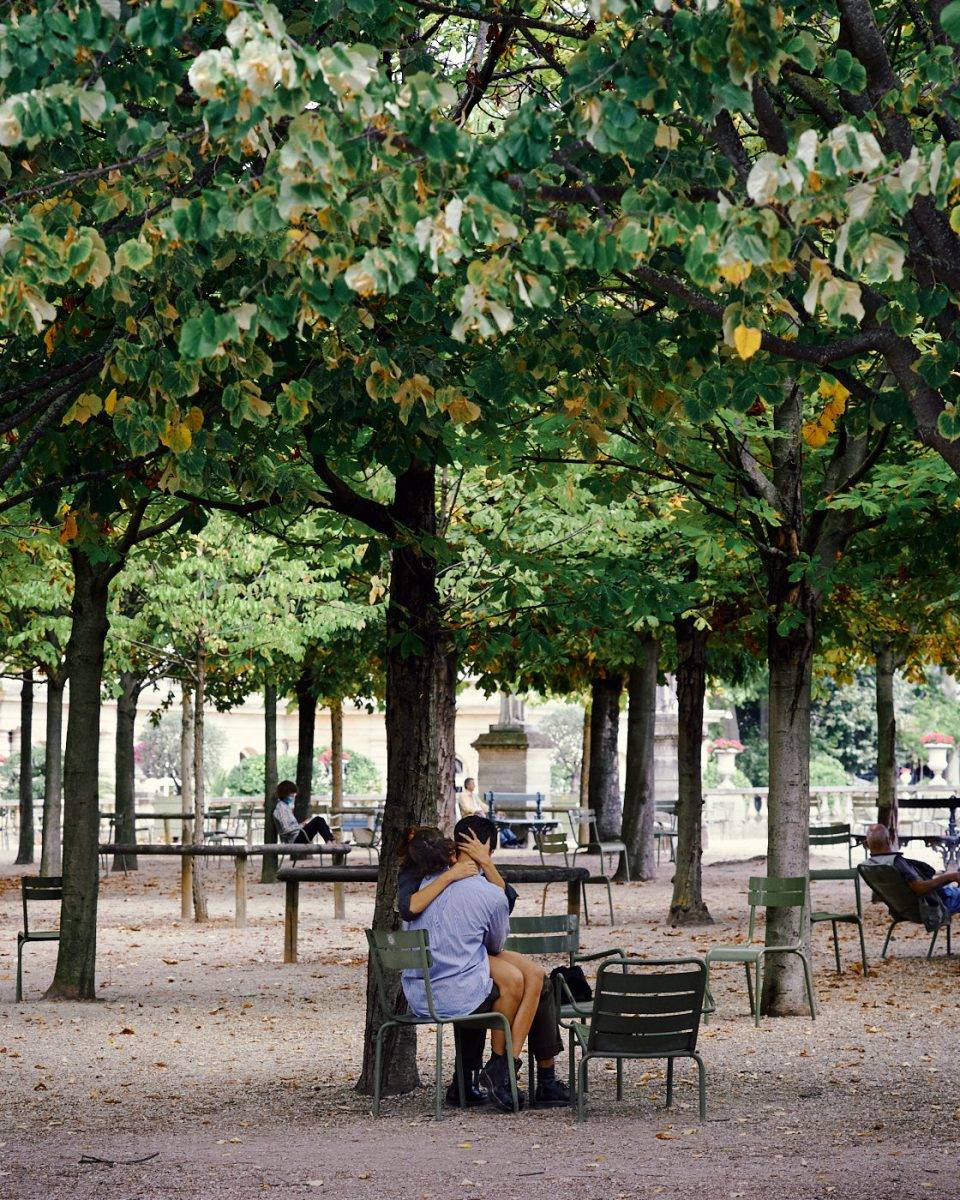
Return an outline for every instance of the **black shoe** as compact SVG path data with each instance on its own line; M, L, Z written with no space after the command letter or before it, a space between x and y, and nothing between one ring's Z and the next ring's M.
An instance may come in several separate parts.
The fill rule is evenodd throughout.
M488 1104L489 1098L485 1090L474 1083L472 1079L464 1079L465 1105L468 1109ZM446 1106L451 1107L460 1107L458 1084L455 1078L448 1087L446 1094Z
M570 1091L566 1084L557 1079L540 1080L536 1087L534 1101L537 1107L569 1107L571 1102Z
M486 1088L489 1098L497 1107L506 1112L513 1112L514 1108L507 1065L504 1056L491 1059L481 1072L480 1077L481 1084ZM518 1089L517 1096L519 1110L524 1107L526 1098L523 1092Z

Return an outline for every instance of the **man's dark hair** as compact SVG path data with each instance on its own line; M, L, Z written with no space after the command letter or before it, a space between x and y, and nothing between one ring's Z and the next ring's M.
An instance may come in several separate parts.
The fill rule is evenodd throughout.
M498 844L498 831L495 823L486 817L478 814L471 814L459 820L454 827L454 839L459 844L461 838L467 834L472 833L482 842L486 842L492 851L496 849Z
M296 783L290 780L285 780L278 783L276 795L278 799L284 799L291 795L295 795L297 791L297 787Z
M476 780L472 777L466 777L463 782L463 785L465 788L467 784L472 783L476 786Z

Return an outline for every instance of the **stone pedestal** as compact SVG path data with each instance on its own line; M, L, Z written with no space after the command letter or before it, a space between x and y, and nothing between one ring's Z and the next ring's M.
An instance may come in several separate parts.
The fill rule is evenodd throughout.
M478 756L477 788L481 796L487 792L528 794L539 792L546 796L550 794L550 773L553 743L549 738L528 725L510 724L495 724L471 744Z

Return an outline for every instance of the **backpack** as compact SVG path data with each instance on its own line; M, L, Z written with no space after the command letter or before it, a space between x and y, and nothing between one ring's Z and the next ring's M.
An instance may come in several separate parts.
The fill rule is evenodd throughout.
M559 981L562 977L567 990L577 1004L585 1004L593 999L593 991L581 967L575 964L574 966L557 966L551 972L550 976L559 1004L563 1004L565 999L569 1004L569 998L565 992L561 993Z

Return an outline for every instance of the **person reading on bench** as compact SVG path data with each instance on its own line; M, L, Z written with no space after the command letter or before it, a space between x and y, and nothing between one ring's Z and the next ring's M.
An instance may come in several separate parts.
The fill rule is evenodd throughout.
M508 918L517 898L515 890L503 881L491 858L497 839L497 827L486 818L470 815L455 825L455 843L445 840L437 829L421 828L409 831L398 881L398 908L408 928L427 928L436 960L437 923L443 922L442 936L449 937L444 918L461 907L461 893L453 905L442 901L464 881L484 884L476 896L489 904L495 891L500 893L497 908ZM569 1105L569 1089L555 1077L554 1058L561 1048L553 990L543 968L524 956L501 948L507 932L500 940L485 939L485 977L491 982L484 999L509 1019L514 1049L519 1052L528 1035L539 1066L535 1101L544 1108ZM512 1109L506 1063L500 1035L494 1030L491 1037L493 1056L479 1076L486 1093L472 1077L481 1068L484 1032L466 1029L460 1034L465 1071L468 1075L467 1104L482 1104L490 1096L501 1108ZM456 918L474 939L483 910L479 904L477 910ZM446 1093L449 1105L459 1103L455 1079ZM452 963L458 966L463 958L463 947L452 946ZM431 983L436 997L438 983L431 972Z
M870 854L869 865L891 865L899 872L913 893L920 896L936 891L947 912L955 914L960 913L960 871L956 870L942 872L925 877L922 870L927 864L917 863L905 857L893 848L889 830L882 823L869 826L866 836L866 844Z
M297 793L297 786L293 781L285 780L278 785L276 794L277 798L273 814L278 835L281 842L291 844L309 844L319 832L322 842L333 842L334 838L329 826L322 816L316 815L301 823L292 810Z

